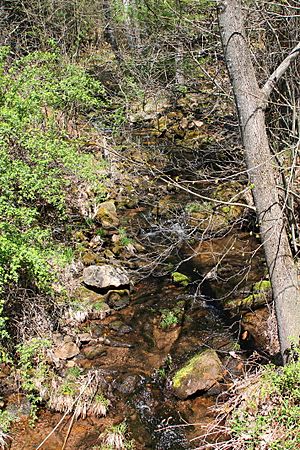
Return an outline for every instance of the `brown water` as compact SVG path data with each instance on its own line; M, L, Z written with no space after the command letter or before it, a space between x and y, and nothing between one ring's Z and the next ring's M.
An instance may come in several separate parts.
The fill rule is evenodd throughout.
M102 371L111 405L107 417L103 418L90 417L72 422L68 415L41 448L45 450L101 450L100 434L109 426L126 420L129 437L134 440L136 450L166 450L195 449L205 441L201 437L206 431L214 416L211 408L215 403L217 395L229 386L231 378L243 371L242 353L241 360L232 358L229 352L236 347L237 338L220 305L221 298L239 296L263 275L264 269L258 240L247 233L235 230L222 237L197 242L197 234L192 245L184 245L188 231L177 211L160 219L152 205L162 197L156 185L156 192L151 201L151 205L144 204L127 211L122 218L122 226L131 227L142 243L153 252L152 269L155 261L159 262L156 274L169 272L164 265L172 264L177 269L190 275L194 281L187 289L173 283L170 276L150 277L136 285L131 296L129 305L102 320L92 320L88 324L94 335L106 338L109 343L85 344L76 362L83 370L97 369ZM225 381L203 395L199 393L183 401L174 396L170 381L175 371L190 356L207 347L217 350L224 366ZM12 428L10 450L35 450L61 419L62 415L42 409L34 428L30 428L25 417ZM178 317L177 323L165 328L161 325L166 311L175 311ZM173 192L168 202L175 198L178 204L185 205L191 197ZM155 140L150 134L151 140L141 134L141 138L148 139L143 145L152 145ZM142 270L142 260L137 257L136 266L143 273L148 272ZM172 239L178 242L178 246L172 246ZM82 324L82 332L87 324Z
M136 449L178 450L196 448L200 441L196 438L203 433L205 426L211 421L213 414L210 408L215 403L215 395L226 388L230 375L236 374L242 367L230 358L229 352L234 346L235 338L228 329L218 310L207 303L195 290L174 285L169 277L149 279L138 284L135 288L129 305L100 321L95 320L88 325L107 339L112 345L103 345L92 358L88 350L96 350L91 344L84 345L76 363L86 370L97 368L102 371L108 387L108 395L112 404L107 417L99 419L92 417L77 421L73 424L65 449L89 450L100 445L99 436L107 426L126 420L130 436L135 441ZM210 392L182 401L174 397L170 384L170 379L175 370L191 355L207 346L217 350L229 375L226 381ZM34 450L61 419L61 415L42 410L35 427L31 429L25 419L15 425L12 431L13 439L10 448L14 450ZM71 419L68 415L58 429L41 448L45 450L62 449ZM164 329L161 325L164 310L178 311L178 323ZM88 358L83 355L89 354Z

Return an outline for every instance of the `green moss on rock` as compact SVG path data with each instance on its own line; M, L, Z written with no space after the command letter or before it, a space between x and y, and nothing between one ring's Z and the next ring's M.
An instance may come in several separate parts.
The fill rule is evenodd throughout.
M177 397L184 399L198 391L206 391L212 387L217 381L221 380L223 376L222 365L217 353L211 349L207 349L196 355L189 360L187 362L183 367L176 372L172 380L174 392Z
M186 275L179 272L173 272L172 275L172 280L176 283L178 283L182 285L183 286L187 286L190 282L190 278Z
M251 308L256 308L267 304L271 297L271 284L270 280L261 280L253 285L251 290L251 294L243 298L234 299L230 299L225 301L224 308L234 310L238 309L243 310Z

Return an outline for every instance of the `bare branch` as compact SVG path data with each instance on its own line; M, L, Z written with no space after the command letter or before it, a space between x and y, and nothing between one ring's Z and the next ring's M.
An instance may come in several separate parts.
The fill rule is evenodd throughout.
M287 70L292 62L295 60L298 55L300 51L300 41L294 48L291 52L282 62L271 75L263 87L262 90L265 95L266 100L268 100L276 84L279 80L284 74Z

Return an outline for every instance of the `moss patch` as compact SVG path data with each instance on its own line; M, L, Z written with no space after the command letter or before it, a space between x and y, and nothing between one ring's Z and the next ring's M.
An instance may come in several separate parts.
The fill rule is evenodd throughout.
M176 283L178 283L182 285L183 286L187 286L189 284L190 280L190 278L186 275L183 274L179 272L173 272L172 275L172 280Z
M268 302L271 296L271 284L270 280L261 280L253 285L251 294L246 297L237 299L231 299L226 301L224 305L224 309L246 309L253 308L264 305Z

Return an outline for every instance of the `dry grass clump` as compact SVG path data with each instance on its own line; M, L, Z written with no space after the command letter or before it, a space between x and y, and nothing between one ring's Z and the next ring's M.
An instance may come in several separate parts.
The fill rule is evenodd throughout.
M228 399L216 407L217 417L204 436L200 436L196 439L203 443L196 449L233 450L293 450L300 447L300 362L294 361L282 368L270 366L260 369L257 373L248 375L244 378L236 381L228 393Z
M101 450L132 450L135 448L134 442L127 439L127 426L126 422L121 422L120 424L109 427L100 435L100 439L102 443Z
M56 377L52 379L51 386L48 392L48 404L50 408L63 413L72 411L76 420L80 417L85 418L92 415L100 417L101 416L106 416L110 401L105 398L101 391L100 386L101 377L98 371L91 371L85 375L68 376L64 379Z
M66 320L69 325L76 325L84 322L88 319L95 320L103 320L110 312L109 308L104 302L94 303L87 303L83 302L81 303L75 303L70 306L66 312L65 317Z
M1 449L5 449L7 445L9 437L9 435L2 430L0 428L0 447Z

